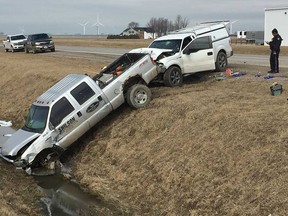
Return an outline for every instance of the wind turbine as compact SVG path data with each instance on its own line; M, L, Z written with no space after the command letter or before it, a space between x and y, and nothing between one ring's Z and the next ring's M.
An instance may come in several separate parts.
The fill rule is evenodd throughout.
M86 26L89 22L88 21L84 23L79 23L79 25L83 26L83 35L86 35Z
M99 20L99 16L97 16L97 22L92 25L92 26L96 26L97 30L97 35L99 35L99 32L100 26L104 26Z

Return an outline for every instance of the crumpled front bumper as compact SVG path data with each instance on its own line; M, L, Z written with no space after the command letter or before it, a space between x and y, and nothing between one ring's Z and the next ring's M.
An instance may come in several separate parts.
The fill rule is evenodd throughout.
M6 161L10 163L13 163L17 170L18 169L24 169L28 167L28 163L27 161L23 159L19 160L14 160L8 157L3 155L2 153L2 149L0 146L0 157Z
M14 163L14 160L10 159L9 158L4 156L3 154L2 156L2 149L0 146L0 157L6 161L12 163Z
M22 159L20 160L14 161L13 163L15 167L19 169L20 168L24 169L28 167L28 165L27 161L26 161Z
M164 64L161 63L157 65L157 70L158 74L161 73L165 73L167 69Z

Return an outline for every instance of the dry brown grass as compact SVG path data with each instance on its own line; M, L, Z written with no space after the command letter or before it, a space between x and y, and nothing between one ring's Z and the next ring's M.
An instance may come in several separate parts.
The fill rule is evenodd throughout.
M239 79L232 78L221 82L211 81L205 81L197 83L188 83L181 88L174 89L161 87L152 88L154 99L146 109L134 110L124 107L117 111L100 125L88 145L76 158L78 162L76 170L77 177L91 189L102 190L98 188L103 186L103 191L108 191L120 200L127 202L141 215L279 215L285 215L288 211L287 191L286 187L288 174L286 170L288 166L287 157L288 132L286 126L288 118L286 92L281 97L271 97L269 87L273 81L266 81L262 78L254 78L253 73ZM283 84L284 79L276 79Z
M70 46L98 47L105 48L121 48L130 49L142 47L146 47L150 44L152 40L136 39L113 39L93 38L73 37L54 37L55 44Z
M18 128L23 126L24 118L30 105L39 95L45 91L56 82L67 74L80 72L85 73L90 73L94 74L95 68L101 68L98 64L88 60L75 62L74 58L64 59L46 56L41 54L37 55L26 55L23 53L5 53L1 49L0 56L0 87L1 91L0 98L0 120L12 120L14 125ZM0 215L40 215L36 201L38 198L37 186L33 178L28 177L23 171L15 171L15 166L6 164L1 160L0 167L1 176L0 183L0 204L1 206Z
M288 118L287 103L287 90L280 97L271 97L269 87L275 80L285 85L287 78L277 78L270 80L253 77L256 72L268 70L266 68L232 65L233 70L249 72L239 79L233 78L217 82L213 78L198 80L187 78L184 87L174 89L157 86L152 88L153 99L147 109L133 110L124 105L110 115L83 137L77 144L82 146L82 150L76 154L74 172L79 181L93 192L97 192L107 200L122 208L124 214L129 213L141 215L285 215L288 211L287 188L288 174L287 170L288 164L287 160L288 132L286 127ZM52 57L48 54L26 55L22 53L0 53L1 94L0 119L12 119L19 127L23 122L23 117L32 101L57 81L68 73L81 72L93 75L103 63L96 60ZM5 172L0 182L12 190L11 198L22 207L21 200L16 199L22 189L12 189L19 178L15 173L8 174L9 167L2 168ZM0 201L9 209L7 196L0 196ZM286 71L280 75L288 75ZM18 61L17 65L12 63Z
M2 162L0 164L1 179L0 180L0 204L1 206L0 211L0 215L6 216L23 215L29 215L34 216L39 215L40 211L36 201L41 195L37 189L35 189L36 185L32 177L29 177L24 173L20 171L16 171L13 165Z

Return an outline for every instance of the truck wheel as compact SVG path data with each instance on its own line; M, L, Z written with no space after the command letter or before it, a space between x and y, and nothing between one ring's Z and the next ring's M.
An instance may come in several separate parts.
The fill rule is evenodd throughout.
M53 48L52 47L51 52L55 52L55 48Z
M165 86L172 87L181 86L183 83L183 77L181 71L181 69L175 66L172 66L165 72L163 78Z
M48 168L50 164L58 159L59 155L54 151L50 149L46 149L39 153L35 158L32 164L32 167L35 168L44 167Z
M151 99L151 92L149 88L145 85L141 84L136 84L134 85L128 89L126 96L127 103L133 108L137 109L145 107L150 101Z
M227 59L227 55L223 52L219 52L217 56L216 63L215 62L216 70L216 71L220 72L221 71L225 71L228 63Z
M8 52L8 49L5 49L5 52Z

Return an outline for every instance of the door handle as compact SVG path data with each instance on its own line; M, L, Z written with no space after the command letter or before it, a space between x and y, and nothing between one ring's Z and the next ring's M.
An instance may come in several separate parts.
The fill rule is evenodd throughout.
M209 56L213 55L213 52L208 52L207 55Z
M77 112L78 117L81 117L82 115L81 111Z

